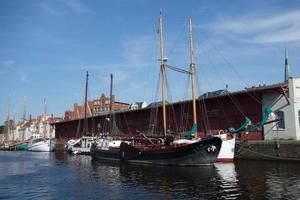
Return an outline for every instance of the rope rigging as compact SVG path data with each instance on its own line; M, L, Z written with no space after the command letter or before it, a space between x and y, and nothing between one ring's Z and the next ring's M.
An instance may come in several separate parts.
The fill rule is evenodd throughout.
M180 68L165 64L166 67L174 71L185 74L191 75L191 72L189 71L183 70L185 69Z

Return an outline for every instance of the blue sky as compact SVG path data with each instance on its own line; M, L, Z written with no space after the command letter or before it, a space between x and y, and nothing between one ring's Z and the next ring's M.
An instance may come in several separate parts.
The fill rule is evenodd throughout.
M10 100L10 111L18 118L22 117L24 97L27 103L27 114L37 115L43 113L43 98L47 99L48 113L57 116L63 116L64 111L72 108L74 102L83 103L85 71L90 71L89 99L95 99L102 93L109 94L109 74L114 73L114 92L118 101L131 102L144 100L149 103L157 99L156 88L159 69L159 38L157 33L159 12L162 8L164 26L165 52L169 64L187 69L189 68L188 18L192 16L197 75L199 84L198 93L224 88L227 83L230 91L236 91L252 85L267 84L282 82L284 74L284 48L288 47L292 76L300 77L300 0L242 1L208 1L200 0L189 1L143 0L139 1L129 0L91 0L87 1L75 0L26 0L0 0L0 7L0 117L1 123L5 120ZM168 71L169 99L175 101L190 98L188 77Z

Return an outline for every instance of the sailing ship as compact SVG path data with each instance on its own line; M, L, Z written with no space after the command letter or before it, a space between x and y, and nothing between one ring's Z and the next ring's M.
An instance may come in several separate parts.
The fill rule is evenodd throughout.
M87 107L88 103L87 99L88 83L88 79L89 75L87 70L86 75L85 93L84 112L84 121L83 130L80 138L78 139L72 139L68 141L66 146L69 153L76 154L89 154L92 143L93 142L95 138L92 132L92 136L89 135L91 135L88 131L87 111Z
M165 85L165 73L166 59L164 58L163 43L162 18L162 14L160 14L159 21L160 45L160 54L162 86L162 101L163 127L164 137L150 138L144 135L137 137L127 137L129 138L122 137L118 140L113 140L114 137L102 138L94 143L91 148L91 154L94 158L115 160L128 162L149 164L166 165L177 165L192 166L213 164L216 160L222 144L222 140L218 137L209 137L201 139L199 138L193 140L193 139L197 132L196 105L194 89L194 55L192 42L191 21L190 22L190 38L191 66L192 86L193 110L193 124L191 134L191 139L180 139L174 140L173 135L167 135L166 114Z

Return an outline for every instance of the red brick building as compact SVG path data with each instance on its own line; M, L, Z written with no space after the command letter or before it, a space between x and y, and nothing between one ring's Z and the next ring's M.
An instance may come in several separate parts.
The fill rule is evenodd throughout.
M101 114L102 113L108 113L110 109L110 98L105 96L103 92L99 98L100 99L95 99L91 101L88 101L87 110L87 116L97 116ZM72 120L84 117L84 105L82 106L75 103L72 111L69 110L65 112L64 120ZM115 96L113 96L112 99L112 110L114 111L123 110L127 110L129 105L130 104L115 101Z

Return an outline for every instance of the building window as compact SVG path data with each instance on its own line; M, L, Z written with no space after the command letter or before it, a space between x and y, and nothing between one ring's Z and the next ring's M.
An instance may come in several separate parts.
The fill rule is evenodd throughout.
M299 126L300 128L300 110L298 110L298 116Z
M283 111L276 111L275 113L277 117L280 121L278 121L277 125L277 129L285 129L284 113Z

